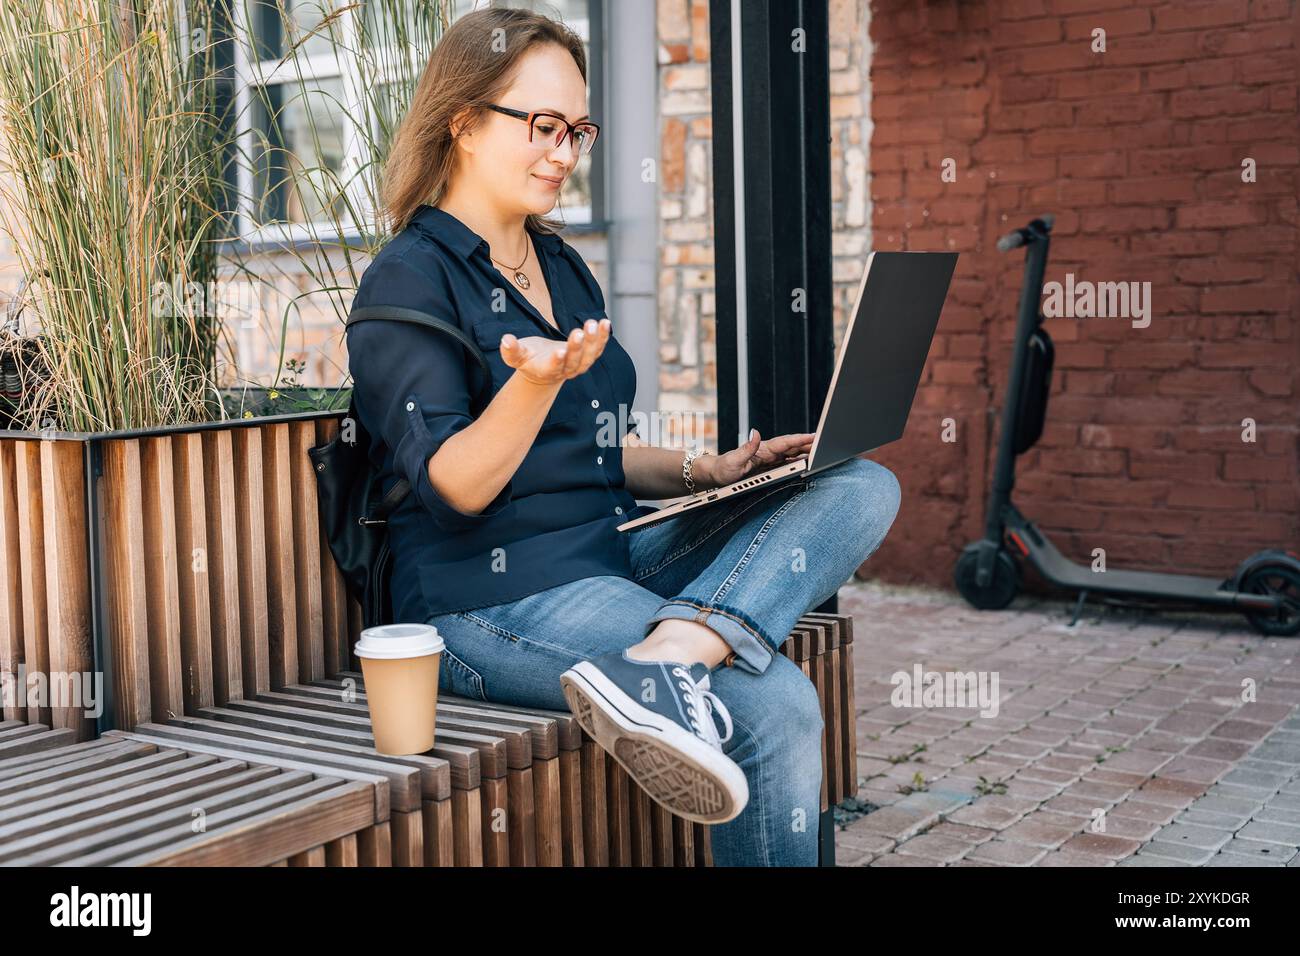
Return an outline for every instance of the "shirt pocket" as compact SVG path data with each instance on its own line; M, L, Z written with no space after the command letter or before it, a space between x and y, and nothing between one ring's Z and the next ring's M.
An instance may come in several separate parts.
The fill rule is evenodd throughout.
M526 321L506 318L485 318L475 322L472 330L476 342L484 354L492 374L494 394L501 389L514 373L514 369L505 362L501 354L501 339L507 332L518 338L540 336L541 332ZM578 387L578 379L571 379L564 382L552 403L541 427L541 431L573 422L581 413L581 398Z
M594 395L600 402L600 407L628 424L624 431L632 428L632 406L636 389L636 376L635 363L611 330L610 337L600 357L587 374L592 377L591 387ZM581 323L591 320L598 323L608 315L605 307L575 311L574 315L576 320Z

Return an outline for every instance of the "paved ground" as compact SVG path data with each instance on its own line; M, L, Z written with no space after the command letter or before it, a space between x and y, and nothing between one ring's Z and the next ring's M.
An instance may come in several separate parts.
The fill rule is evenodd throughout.
M854 582L840 591L839 611L853 614L860 792L837 811L837 863L848 866L1071 866L1300 865L1300 639L1269 639L1256 635L1239 616L1087 606L1077 626L1068 627L1073 604L1021 597L1005 612L978 612L953 593ZM997 716L981 716L981 706L894 706L895 672L914 674L918 663L924 672L982 673L990 690L997 675Z

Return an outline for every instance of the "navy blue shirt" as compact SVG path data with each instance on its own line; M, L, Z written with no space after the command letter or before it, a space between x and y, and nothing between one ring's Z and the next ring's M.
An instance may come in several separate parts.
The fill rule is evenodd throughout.
M427 463L444 441L473 422L470 397L482 374L464 346L447 333L403 322L374 320L347 327L346 337L357 415L371 438L371 457L386 492L400 475L413 489L389 518L389 539L394 557L392 587L395 621L421 623L433 615L511 601L557 585L595 575L632 577L627 535L616 530L619 523L656 509L638 503L625 487L620 436L634 429L630 412L637 382L634 363L612 333L601 355L588 371L563 383L527 455L499 494L480 513L462 513L442 498L428 480ZM491 369L494 396L515 371L500 356L501 335L545 336L562 342L573 328L607 316L603 293L580 255L558 235L529 232L550 294L557 331L492 263L487 242L447 211L422 204L407 226L384 246L364 271L352 307L385 305L422 310L458 325L476 341Z

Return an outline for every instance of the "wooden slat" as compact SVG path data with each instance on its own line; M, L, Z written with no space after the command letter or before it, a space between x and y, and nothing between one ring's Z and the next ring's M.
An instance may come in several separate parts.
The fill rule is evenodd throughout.
M348 625L348 637L347 641L348 651L349 670L360 670L360 664L354 653L354 648L362 630L363 620L362 608L356 596L351 589L347 589L346 601Z
M325 675L333 675L348 668L349 643L345 583L330 551L319 513L317 517L320 548L322 605L322 625L324 638ZM338 435L339 423L334 419L316 419L316 445L323 445Z
M100 480L104 518L104 552L103 585L105 589L114 685L115 725L132 726L152 719L149 634L143 515L139 503L142 497L140 447L137 439L106 441L103 446L103 474Z
M30 754L67 746L77 740L77 731L71 728L61 728L53 730L39 730L36 734L0 740L0 759L15 757L21 754ZM43 729L45 725L34 724L29 726Z
M611 815L607 794L606 761L607 754L594 740L586 739L580 751L581 769L581 791L583 842L586 866L611 867L609 822Z
M326 676L322 586L322 576L316 479L307 450L315 445L315 425L310 421L288 423L288 478L292 507L292 576L296 607L298 651L298 676L295 682L315 680Z
M301 867L326 867L326 856L325 847L321 845L293 856L289 858L289 865Z
M299 681L299 651L296 598L294 594L293 508L289 456L290 452L288 426L282 423L262 427L262 473L265 522L265 555L269 660L272 690Z
M16 463L18 440L0 439L0 671L17 677L19 666L25 659L21 572L21 551L19 525L19 507L17 493ZM0 716L7 720L27 720L25 694L15 694L14 698L0 701Z
M238 811L258 810L259 816L238 821L225 828L226 813L218 814L208 825L216 824L220 829L183 840L163 854L152 852L139 857L117 860L118 865L182 866L235 866L266 865L273 854L300 853L303 843L313 847L347 832L357 832L370 818L369 796L364 785L352 784L319 789L289 804L280 803L279 798L265 798ZM177 829L159 834L159 839L184 835L184 829ZM302 786L304 792L324 782L318 780ZM263 812L257 804L275 804Z
M285 774L264 766L251 766L237 760L196 762L191 758L155 767L151 778L131 785L129 798L111 792L82 800L32 820L24 837L6 840L1 852L5 865L44 866L85 859L91 854L101 854L107 859L133 852L122 846L156 831L178 825L207 827L209 814L270 794L281 793L313 778L306 774ZM67 787L76 786L76 779L61 782Z
M175 491L172 466L171 440L169 436L141 439L141 484L143 493L141 503L144 520L145 567L148 583L146 597L152 713L162 715L184 712L183 664L180 646L180 611L175 520Z
M857 794L856 757L856 722L852 647L853 619L851 615L810 612L804 616L817 620L825 620L833 627L838 645L837 650L839 658L835 677L834 692L837 699L834 706L840 715L838 732L833 738L840 754L839 763L841 770L843 799Z
M104 703L102 679L97 690L93 678L95 668L90 621L90 587L87 568L85 461L81 442L50 440L40 442L41 497L54 505L44 509L44 547L51 689L56 682L69 690L80 690L73 700L51 700L51 727L72 729L79 739L92 739L96 733L95 720L89 713ZM97 693L98 701L89 698Z
M212 578L209 566L212 556L207 540L206 498L202 441L200 432L176 434L171 441L173 479L175 491L175 523L182 673L182 691L185 713L214 704L212 617L210 589Z
M328 867L358 867L358 840L356 834L350 834L339 839L331 841L325 845L326 860L324 864Z
M230 430L209 430L201 433L206 528L208 595L209 602L213 691L213 703L244 696L241 608L241 574L236 491L234 443Z
M375 807L374 820L387 824L390 813L390 786L394 775L391 769L382 774L331 766L330 776L366 783L372 788ZM150 724L132 731L111 730L105 732L102 736L153 743L161 747L178 747L176 739L154 733L155 730L165 729L164 725ZM249 760L249 754L237 746L185 740L184 746L187 752L244 760ZM284 769L317 773L320 766L319 762L259 753L254 762Z
M232 430L234 459L236 524L238 548L237 558L243 680L245 697L271 689L265 511L263 500L263 475L262 432L254 426Z
M382 793L376 793L377 819L389 819L393 808L407 812L420 806L420 773L418 769L380 760L322 752L312 748L266 743L251 739L233 739L224 734L178 727L170 724L150 723L137 728L137 733L162 746L183 747L188 751L234 757L252 762L268 763L353 779L383 782Z
M19 515L19 567L21 580L24 659L28 674L48 674L50 669L48 642L49 626L46 586L44 521L45 505L41 492L40 459L40 442L18 442L16 449L16 486ZM52 720L49 706L37 705L29 708L28 719L48 726Z

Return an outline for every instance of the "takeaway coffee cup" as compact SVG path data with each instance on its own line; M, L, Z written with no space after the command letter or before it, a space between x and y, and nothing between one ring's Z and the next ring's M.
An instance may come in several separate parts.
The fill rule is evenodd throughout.
M434 626L423 624L390 624L363 629L354 650L361 662L376 751L393 755L421 754L433 748L435 739L435 720L440 658L445 644Z

